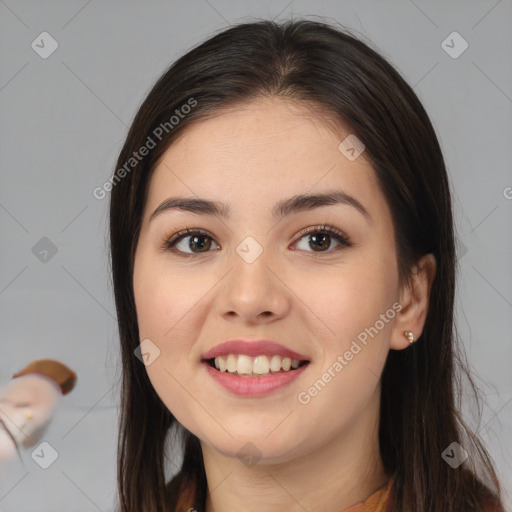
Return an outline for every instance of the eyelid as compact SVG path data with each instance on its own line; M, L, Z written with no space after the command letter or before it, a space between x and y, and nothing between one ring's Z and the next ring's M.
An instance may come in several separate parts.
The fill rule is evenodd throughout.
M299 241L306 235L312 233L327 233L334 237L338 243L343 249L352 246L353 244L349 236L344 232L332 224L319 224L306 227L302 229L294 236L295 240L292 244L295 244ZM182 251L173 251L173 247L184 238L197 234L206 236L214 241L218 245L213 236L208 231L201 228L190 227L186 227L169 236L165 236L161 245L161 249L165 251L170 251L181 255L194 256L205 254L213 251L207 251L203 253L186 253ZM340 247L326 251L310 251L317 254L330 254L336 251Z
M321 225L315 225L304 228L298 232L296 236L298 241L305 235L310 233L321 232L331 233L344 240L348 246L352 244L349 236L344 232L335 226L331 224L323 224Z
M182 229L169 236L164 236L162 244L161 249L166 250L171 250L171 246L175 244L178 240L186 235L190 236L194 234L199 234L210 237L213 241L214 238L209 232L200 228L186 227Z

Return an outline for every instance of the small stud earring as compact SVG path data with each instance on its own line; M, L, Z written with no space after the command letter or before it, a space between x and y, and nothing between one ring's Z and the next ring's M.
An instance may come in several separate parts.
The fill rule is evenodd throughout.
M403 332L404 336L408 339L408 341L411 345L414 341L414 337L412 332L413 331L407 330Z

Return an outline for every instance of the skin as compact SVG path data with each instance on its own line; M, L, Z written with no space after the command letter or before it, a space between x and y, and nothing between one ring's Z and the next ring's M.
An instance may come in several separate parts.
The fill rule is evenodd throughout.
M431 254L421 259L407 286L399 287L394 229L390 210L364 153L351 162L337 148L351 130L339 124L336 129L304 106L277 98L258 98L190 127L166 152L151 177L135 259L133 283L141 341L148 338L160 349L160 355L145 368L155 390L176 419L201 440L208 483L207 512L254 511L314 511L337 512L362 501L387 482L378 449L380 378L389 349L400 350L410 346L402 331L409 329L418 339L423 329L436 262ZM308 357L312 363L296 381L266 397L250 398L236 397L217 385L200 362L200 355L223 341L236 337L272 339ZM270 213L275 203L298 194L321 192L340 188L360 201L372 216L370 221L350 205L331 205L293 214L277 222ZM312 386L350 347L357 335L374 324L397 301L402 308L307 405L299 403L296 395ZM177 210L166 211L149 222L149 215L169 196L202 197L230 204L233 213L229 220ZM190 248L190 235L179 243L183 256L161 248L163 241L185 227L205 229L211 236L205 253L197 243ZM332 224L350 237L353 246L340 248L336 239L315 245L309 234L296 237L302 228ZM261 245L263 253L251 264L240 257L235 248L249 235ZM237 453L250 441L262 456L255 465L245 465Z

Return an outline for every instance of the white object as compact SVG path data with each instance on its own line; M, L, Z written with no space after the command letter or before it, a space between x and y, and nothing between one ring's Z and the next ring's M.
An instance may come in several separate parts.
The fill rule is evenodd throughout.
M13 459L21 446L27 448L36 444L48 426L59 400L62 394L58 384L52 379L46 376L34 373L30 373L11 380L9 384L0 390L0 462Z

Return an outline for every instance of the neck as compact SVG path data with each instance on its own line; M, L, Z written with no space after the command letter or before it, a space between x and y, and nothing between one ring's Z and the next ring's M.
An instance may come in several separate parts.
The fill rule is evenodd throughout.
M325 512L339 512L364 500L375 491L387 483L388 477L384 471L379 451L378 436L379 412L378 391L364 412L334 437L310 452L276 464L262 462L250 467L245 466L238 458L225 456L202 442L203 456L208 485L206 512L233 512L241 510L248 512L280 512L284 509L293 512L303 512L307 510L321 510Z

